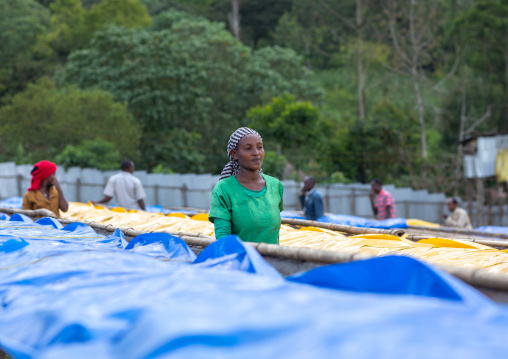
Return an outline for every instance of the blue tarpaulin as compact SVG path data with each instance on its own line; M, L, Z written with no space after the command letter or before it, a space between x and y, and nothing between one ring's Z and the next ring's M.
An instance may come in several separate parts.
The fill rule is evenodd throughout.
M490 233L503 234L508 235L508 227L496 226L484 226L476 228L476 230Z
M384 229L403 228L408 228L405 218L392 218L384 220L372 220L366 219L362 217L346 215L341 215L331 214L333 215L324 216L318 219L319 222L332 223L355 226L357 227L374 228Z
M183 241L167 234L151 233L137 237L128 244L119 230L107 238L97 234L85 224L72 224L62 228L53 219L42 219L35 223L23 216L14 215L10 221L0 221L0 346L16 358L208 358L393 358L397 357L426 358L503 358L508 351L508 309L491 301L472 288L449 275L410 258L391 256L350 263L325 266L284 278L269 265L257 252L232 235L212 244L196 257Z

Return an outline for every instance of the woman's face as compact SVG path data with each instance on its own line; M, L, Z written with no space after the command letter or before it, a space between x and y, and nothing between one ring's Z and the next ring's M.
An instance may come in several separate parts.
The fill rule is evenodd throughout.
M264 151L262 139L258 135L250 134L243 137L239 142L236 149L232 150L231 153L232 157L237 160L240 166L241 167L251 171L257 170L261 169L265 153Z

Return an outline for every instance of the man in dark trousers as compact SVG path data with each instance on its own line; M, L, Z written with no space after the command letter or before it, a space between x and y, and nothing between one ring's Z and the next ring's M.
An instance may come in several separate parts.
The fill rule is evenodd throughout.
M304 185L301 192L300 201L307 220L316 220L324 215L324 210L322 197L318 192L315 187L316 182L314 178L310 176L304 178Z

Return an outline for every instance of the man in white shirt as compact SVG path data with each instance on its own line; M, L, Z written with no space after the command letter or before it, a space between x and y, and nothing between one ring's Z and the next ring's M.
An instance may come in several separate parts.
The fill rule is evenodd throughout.
M463 209L458 207L458 201L454 198L450 198L447 202L447 206L452 215L449 216L446 214L443 215L446 220L445 222L446 226L453 227L468 229L472 229L471 221L467 212Z
M134 162L127 160L122 162L121 167L121 172L109 178L104 191L104 198L99 201L92 201L93 204L105 203L109 202L114 197L116 197L117 205L127 209L140 209L145 210L144 198L146 197L141 181L132 175L134 171Z

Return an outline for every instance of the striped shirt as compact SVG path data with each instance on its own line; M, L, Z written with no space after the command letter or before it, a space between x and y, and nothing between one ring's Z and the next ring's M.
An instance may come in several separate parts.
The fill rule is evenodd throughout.
M395 205L394 200L392 195L388 192L382 189L376 198L374 205L378 212L378 220L384 220L388 218L396 218ZM390 212L386 212L388 207L390 207Z

